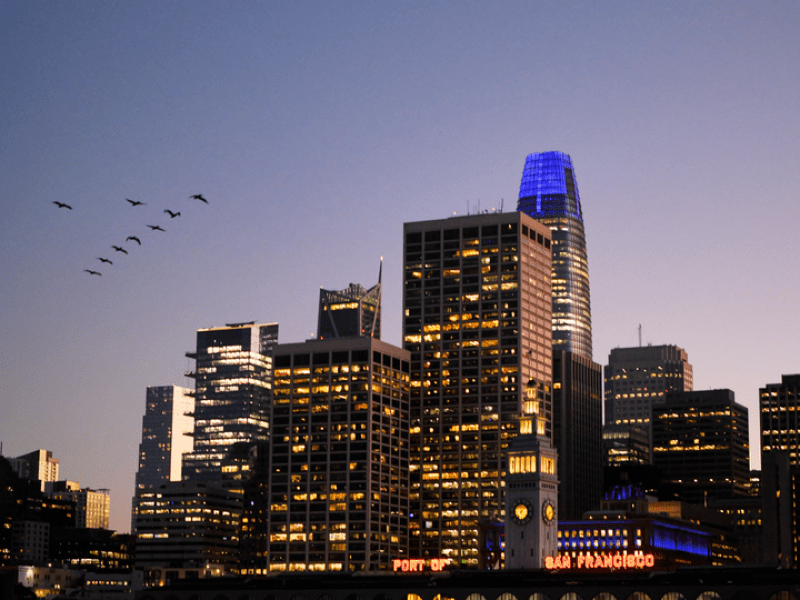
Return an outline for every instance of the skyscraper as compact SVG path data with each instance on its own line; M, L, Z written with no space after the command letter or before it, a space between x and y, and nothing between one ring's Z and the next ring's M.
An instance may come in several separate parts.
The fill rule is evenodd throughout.
M274 350L275 364L274 395L271 439L267 464L257 468L246 489L243 569L249 574L307 571L361 571L390 570L393 559L407 557L408 545L409 409L409 352L373 338L357 337L345 339L310 340L304 343L277 345Z
M550 229L521 212L486 214L404 224L404 346L411 354L411 421L410 558L447 558L458 567L478 567L480 525L504 519L505 505L503 478L508 444L517 434L526 384L535 383L541 408L548 424L551 420L551 306L550 270L552 266Z
M560 152L546 152L528 155L522 176L517 209L550 228L552 239L552 311L553 377L553 443L558 451L559 495L560 517L568 519L580 518L584 512L598 507L602 488L602 397L601 366L592 360L592 337L588 261L581 203L571 158Z
M605 424L632 424L649 428L652 404L663 402L666 393L671 392L693 391L693 370L686 351L674 345L647 346L615 348L610 351L607 364L604 368L605 392Z
M560 152L552 151L528 155L522 177L519 194L518 211L523 212L549 227L552 236L552 311L553 349L570 351L592 360L592 336L588 263L582 209L576 180L570 156Z
M44 491L46 482L53 482L58 481L60 461L53 457L52 451L40 449L15 458L8 459L12 468L19 477L40 482L40 490Z
M326 339L352 337L371 337L380 340L381 330L381 274L377 284L368 290L357 284L351 283L348 288L340 291L320 290L318 325L317 335L318 339Z
M702 505L707 500L727 499L746 495L750 476L747 408L737 403L731 390L720 389L688 392L669 392L662 403L657 404L652 408L653 463L662 470L664 479L679 487L681 500Z
M138 512L138 501L142 491L155 488L169 481L180 481L182 477L182 455L192 450L192 440L190 435L193 429L193 419L194 401L191 390L177 386L148 386L146 393L146 410L142 420L142 433L139 448L139 464L135 482L135 492L132 504L132 532L135 532L136 516Z
M268 440L272 374L271 347L278 341L278 323L257 325L253 322L227 325L222 328L198 329L196 351L186 355L196 360L196 370L186 375L195 379L195 400L193 440L193 451L184 455L182 480L199 481L221 481L221 463L238 442L259 443Z

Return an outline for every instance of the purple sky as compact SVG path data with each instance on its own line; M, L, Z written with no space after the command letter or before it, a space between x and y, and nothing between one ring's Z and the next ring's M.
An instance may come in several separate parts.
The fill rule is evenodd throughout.
M495 208L515 209L525 156L534 151L561 150L573 158L584 211L589 258L596 362L605 364L611 347L636 345L641 323L644 343L679 345L688 351L696 389L730 388L750 410L751 440L756 447L758 388L800 370L800 168L800 2L303 2L10 2L0 7L0 167L2 307L0 314L0 440L7 457L49 448L61 462L61 476L94 488L111 488L111 528L127 532L147 385L184 384L196 329L241 321L280 322L282 343L302 341L315 333L318 290L376 283L380 256L384 255L384 340L400 344L402 223ZM206 206L187 197L200 191L210 202ZM142 248L124 242L130 234L142 237ZM113 243L127 247L128 257L110 249ZM162 224L167 233L149 231L147 224ZM125 197L149 203L132 209ZM57 209L55 200L71 204L74 210ZM161 211L181 210L174 221Z

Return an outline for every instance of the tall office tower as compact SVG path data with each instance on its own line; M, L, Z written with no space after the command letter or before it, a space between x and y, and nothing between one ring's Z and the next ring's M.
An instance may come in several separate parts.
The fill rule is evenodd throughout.
M381 283L382 263L378 283L368 290L357 284L351 283L348 288L340 291L320 290L317 339L327 339L351 337L372 337L376 339L380 339L381 316L380 312L381 304Z
M193 450L183 456L183 480L198 481L221 481L221 464L238 442L259 443L268 440L272 377L272 365L271 348L278 340L278 323L257 325L248 323L228 324L224 328L198 329L196 351L186 355L196 361L196 370L186 375L195 379L195 400L193 440Z
M372 338L313 340L297 344L277 345L274 350L275 370L271 441L267 466L258 469L246 492L246 521L243 528L243 570L252 575L293 571L360 571L391 570L392 560L407 556L408 540L409 414L409 352Z
M604 368L605 392L605 425L620 424L633 424L649 428L652 405L663 401L668 392L693 391L693 371L686 351L674 345L662 345L658 346L643 346L612 349L609 355L608 363Z
M60 460L54 458L52 452L47 450L40 449L15 458L9 459L12 469L19 477L40 482L40 491L44 491L46 482L53 482L58 481Z
M588 263L582 211L577 184L570 156L560 152L553 151L528 155L522 176L517 210L525 213L549 227L552 233L552 309L553 349L569 351L592 360L592 335Z
M137 490L152 488L167 482L181 480L182 454L192 450L191 434L193 429L194 400L191 390L177 386L147 387L146 394L146 410L142 420L142 438L139 447L139 466L135 480Z
M592 360L592 334L588 261L581 203L571 158L560 152L546 152L528 155L522 176L517 210L526 213L551 229L552 243L553 419L554 443L558 451L560 485L559 489L560 515L567 519L580 519L584 511L597 508L601 499L602 483L602 399L601 366Z
M69 501L75 503L75 528L97 528L108 529L110 508L110 494L108 489L95 490L90 488L82 488L78 482L65 480L48 484L48 491L53 499Z
M559 514L562 519L580 519L586 511L597 509L602 499L603 479L601 373L601 366L581 354L563 350L553 350L553 442L558 452L559 494Z
M525 388L531 381L536 384L546 423L552 422L551 238L549 228L520 212L486 214L404 224L404 347L411 352L411 426L410 557L446 558L459 567L479 566L479 526L503 519L505 507L503 479L508 443L516 436Z
M664 402L654 405L652 410L653 464L662 469L664 480L678 486L682 500L698 504L747 495L749 483L748 409L737 403L731 390L719 389L715 390L684 392L670 392L665 397Z
M778 563L788 568L796 568L800 560L800 528L798 516L800 499L800 374L782 375L780 384L768 384L760 390L760 413L762 468L762 488L765 546L773 552L768 557L770 563Z
M533 383L526 387L526 396L521 413L519 435L511 441L508 451L508 468L505 478L506 492L504 540L505 544L505 569L541 569L545 567L545 558L557 555L557 527L559 511L558 477L556 472L557 454L547 433L548 427L538 399L537 386Z
M151 489L169 481L180 481L182 477L182 454L192 451L192 440L190 436L193 429L194 400L191 390L177 386L148 386L146 393L146 410L142 420L142 435L139 447L139 465L135 480L135 492L132 504L132 532L135 532L135 524L139 497L142 490Z

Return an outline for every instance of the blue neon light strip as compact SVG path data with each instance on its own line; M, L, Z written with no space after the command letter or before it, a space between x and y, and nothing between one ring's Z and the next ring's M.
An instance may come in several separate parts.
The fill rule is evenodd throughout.
M531 154L527 156L520 186L518 210L536 218L551 216L561 216L570 215L582 221L578 188L570 156L559 151L551 151L542 153ZM574 198L567 186L567 169L572 178Z

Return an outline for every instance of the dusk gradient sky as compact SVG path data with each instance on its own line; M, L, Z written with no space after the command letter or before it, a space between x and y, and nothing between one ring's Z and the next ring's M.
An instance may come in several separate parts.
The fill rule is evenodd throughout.
M197 329L240 321L280 322L280 342L300 342L315 335L319 288L344 289L351 281L372 287L383 255L383 340L401 344L402 223L493 209L515 210L525 156L554 149L572 156L584 212L590 272L595 361L605 365L611 348L637 345L639 323L644 344L676 344L688 351L696 389L730 388L750 411L752 462L758 467L758 388L800 370L800 3L787 0L682 2L468 1L240 1L34 2L13 0L0 6L0 270L0 437L6 457L46 448L61 461L61 477L111 491L111 528L127 532L147 385L185 385ZM208 206L188 197L198 192L209 200ZM124 240L129 235L141 237L141 248ZM128 249L127 257L109 248L113 243ZM150 231L145 224L160 224L167 232ZM126 197L148 204L131 208ZM169 220L166 208L182 213Z

